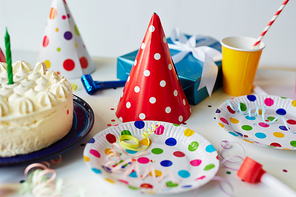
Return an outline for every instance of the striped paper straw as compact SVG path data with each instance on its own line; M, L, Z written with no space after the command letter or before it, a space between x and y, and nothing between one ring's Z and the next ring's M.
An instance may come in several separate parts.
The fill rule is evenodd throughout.
M271 20L265 28L261 34L258 38L254 45L253 44L253 49L260 43L264 35L266 34L270 27L274 22L278 16L284 8L285 6L289 1L290 0L285 0L278 10L272 18Z

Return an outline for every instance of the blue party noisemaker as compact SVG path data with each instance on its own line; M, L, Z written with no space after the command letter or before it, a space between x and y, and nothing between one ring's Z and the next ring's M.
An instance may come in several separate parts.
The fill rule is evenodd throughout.
M91 95L98 91L98 90L111 88L120 87L124 86L126 82L125 80L123 81L93 81L91 75L87 74L85 76L84 74L81 78L82 83L87 93Z

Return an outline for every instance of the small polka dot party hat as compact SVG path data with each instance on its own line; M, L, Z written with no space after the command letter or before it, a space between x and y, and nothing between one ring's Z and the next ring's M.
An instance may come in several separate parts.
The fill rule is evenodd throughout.
M6 59L2 50L1 49L0 47L0 62L6 62Z
M78 29L75 23L73 16L70 11L65 0L53 0L49 16L45 30L42 45L38 57L37 61L45 62L46 65L49 70L52 70L70 79L73 78L78 78L85 74L89 74L95 70L94 64L90 57L84 44L82 38Z
M138 53L118 104L116 112L116 116L123 122L142 120L153 120L164 121L178 124L182 123L188 119L190 115L190 107L180 84L178 76L173 62L172 62L166 38L158 15L154 13L152 17L144 38Z

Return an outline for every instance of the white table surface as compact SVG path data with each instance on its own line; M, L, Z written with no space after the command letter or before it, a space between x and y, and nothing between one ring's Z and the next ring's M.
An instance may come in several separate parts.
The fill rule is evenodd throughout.
M296 151L279 150L261 147L245 142L230 135L221 128L214 119L216 108L226 100L233 97L225 94L221 88L196 106L191 105L192 113L185 126L199 133L211 142L217 150L221 140L235 141L239 142L246 148L246 155L252 158L262 164L265 170L296 191ZM84 146L78 145L62 155L62 162L56 164L52 164L51 168L55 169L57 173L57 177L64 179L63 190L63 196L78 196L79 189L83 189L86 197L119 197L149 196L146 194L141 194L117 183L113 184L106 181L87 167L83 159L83 154ZM84 99L93 109L95 116L95 122L93 128L90 133L80 144L86 144L95 134L108 127L109 124L114 125L120 123L115 115L115 111L110 108L116 108L119 98L123 88L103 90L91 96L87 94L82 85L80 79L71 79L70 83L77 83L78 89L73 93ZM295 99L295 71L259 69L254 82L269 94L274 95L284 96ZM246 196L267 196L272 197L283 196L274 189L261 183L257 184L251 184L241 181L237 176L235 171L222 168L220 168L217 175L224 177L233 185L234 189L233 196L241 197ZM26 166L18 166L14 167L0 167L0 196L19 196L20 181L25 179L23 172ZM92 75L93 79L98 81L117 80L116 75L116 58L93 58L97 67L95 72ZM193 191L169 195L173 197L178 196L191 197L195 196L214 197L222 197L227 195L221 191L219 187L215 181L211 181L197 190L198 195ZM15 52L13 57L26 60L33 65L35 54L27 53L19 53ZM242 155L242 150L238 145L231 150L231 154Z

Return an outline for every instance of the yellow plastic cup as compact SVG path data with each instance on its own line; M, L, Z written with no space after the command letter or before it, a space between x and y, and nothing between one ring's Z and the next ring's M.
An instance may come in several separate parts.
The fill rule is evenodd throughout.
M262 41L256 49L252 49L253 44L256 42L256 38L244 37L228 37L221 40L222 50L222 59L223 91L227 94L233 96L239 96L251 94L253 83L263 48L264 49L265 45Z

